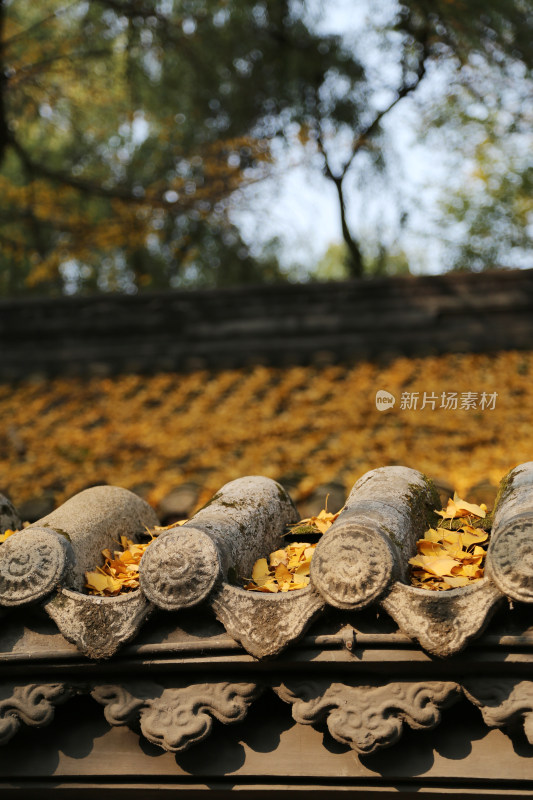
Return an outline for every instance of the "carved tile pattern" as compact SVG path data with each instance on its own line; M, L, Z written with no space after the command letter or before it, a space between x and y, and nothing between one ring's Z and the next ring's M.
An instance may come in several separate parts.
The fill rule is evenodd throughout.
M163 609L174 610L193 606L205 599L212 589L220 573L220 563L217 549L209 536L199 530L184 527L159 536L144 553L140 567L140 582L142 590L150 600Z
M512 491L499 503L485 580L444 593L425 592L396 581L408 559L401 546L409 543L417 525L398 487L417 476L419 489L428 489L422 475L406 468L390 467L373 470L357 482L339 519L318 543L311 566L311 584L306 589L284 595L253 594L221 582L223 576L270 550L294 510L285 491L268 478L250 477L231 482L196 517L201 521L161 534L144 555L140 567L140 591L124 598L93 598L65 589L83 583L82 565L97 546L95 536L107 536L119 523L138 528L141 520L152 520L153 511L131 493L112 487L95 487L77 495L45 519L63 520L74 547L44 520L8 539L0 549L0 609L45 599L45 608L67 640L74 643L88 658L108 658L135 636L154 604L170 612L208 601L229 634L256 658L275 657L298 638L327 604L340 609L359 609L373 602L380 603L410 638L417 639L428 652L443 658L456 654L481 632L496 607L507 596L533 603L533 526L529 496L533 467L533 461L513 471Z
M66 539L53 532L42 529L34 529L19 533L8 538L0 549L0 604L11 606L21 605L42 598L51 592L57 584L69 565L68 551L69 547Z
M494 538L489 549L488 562L489 571L495 582L503 593L514 599L525 602L533 602L533 517L513 521L500 532L495 532Z
M278 686L275 690L283 700L293 705L292 713L295 720L303 724L313 724L325 721L333 738L347 745L360 754L367 754L392 745L400 739L405 723L414 729L427 729L435 727L439 723L442 709L454 703L461 696L457 683L433 681L413 682L395 682L380 686L356 685L323 681L298 682L291 681Z
M63 703L73 695L74 689L63 682L53 684L30 684L22 686L7 685L3 687L3 694L7 696L0 701L0 744L6 743L18 730L22 723L31 726L41 727L49 724L53 719L56 705Z
M212 597L211 603L217 617L221 621L229 635L242 644L249 653L258 658L272 657L279 654L286 646L300 637L303 632L322 610L326 603L310 586L297 591L269 595L249 592L225 583Z
M351 524L337 528L323 537L318 544L311 563L311 577L313 584L329 604L342 609L350 609L361 608L367 605L384 591L390 582L394 564L392 552L384 538L378 532Z
M110 657L125 643L134 637L153 607L140 591L109 598L93 597L64 589L45 603L45 609L66 639L76 645L81 652L90 658L101 659Z

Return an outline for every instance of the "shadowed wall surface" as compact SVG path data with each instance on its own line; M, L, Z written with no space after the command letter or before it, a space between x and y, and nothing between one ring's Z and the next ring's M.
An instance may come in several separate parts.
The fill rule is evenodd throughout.
M171 291L134 296L108 295L46 299L4 300L0 302L0 380L19 379L35 373L72 375L230 368L256 364L285 365L432 355L450 352L490 352L509 349L528 349L533 341L533 270L500 271L477 274L464 273L419 277L412 276L334 283L251 287L217 290Z

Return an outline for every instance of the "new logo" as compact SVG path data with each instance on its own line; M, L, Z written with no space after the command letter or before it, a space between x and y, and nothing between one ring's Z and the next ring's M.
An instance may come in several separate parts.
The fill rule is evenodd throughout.
M396 401L395 397L390 393L384 390L379 390L376 394L375 401L377 409L381 411L391 409L394 405Z

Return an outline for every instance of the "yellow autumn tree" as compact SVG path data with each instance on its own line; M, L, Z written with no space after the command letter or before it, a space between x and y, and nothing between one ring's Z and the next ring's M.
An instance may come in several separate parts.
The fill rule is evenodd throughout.
M0 3L0 136L0 293L11 294L23 291L75 291L84 287L123 290L146 286L168 286L180 266L194 261L202 247L212 250L223 241L227 250L240 244L238 234L228 218L225 201L247 181L258 178L269 159L269 148L262 138L249 135L247 122L226 132L216 127L211 133L202 112L194 114L194 72L189 65L188 86L184 87L182 104L173 95L166 104L166 81L172 81L187 59L180 56L171 65L160 43L149 41L167 22L171 29L164 34L185 40L183 15L175 14L167 19L152 6L153 16L132 16L137 4L75 3L64 6L51 0L36 4L23 0L13 4Z

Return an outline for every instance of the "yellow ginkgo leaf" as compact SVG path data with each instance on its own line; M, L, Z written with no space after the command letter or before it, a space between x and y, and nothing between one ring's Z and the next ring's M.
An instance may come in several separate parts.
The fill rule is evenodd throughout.
M440 576L448 574L453 574L451 570L455 567L457 567L457 561L447 556L438 557L424 556L417 556L409 560L410 564L421 567L423 569L433 575Z
M442 537L443 543L450 544L458 544L462 542L461 534L455 531L449 531L445 529L441 529L442 531Z
M277 593L279 590L279 586L274 578L270 578L265 582L261 588L262 591L273 593Z
M275 577L277 581L280 585L285 582L291 583L292 579L292 574L284 564L280 563L275 569Z
M310 580L309 576L301 576L299 575L294 577L292 582L288 590L294 590L304 588L308 585Z
M437 556L444 550L440 541L432 541L424 539L423 539L417 541L417 549L419 554L427 556Z
M270 567L276 567L279 563L287 564L288 558L287 549L280 549L271 553L269 557L269 561Z
M464 526L460 529L461 533L461 538L464 546L467 547L473 544L477 544L478 545L488 539L488 532L480 528L474 528L470 526Z
M466 516L473 515L479 518L486 518L486 505L484 508L479 505L469 503L461 499L455 491L453 500L459 512L458 516Z
M265 582L270 575L270 573L267 561L264 557L256 561L253 567L252 574L252 579L255 583L259 585Z
M438 542L442 541L443 532L432 528L429 528L424 534L424 539L433 542Z
M446 576L443 582L446 587L453 588L458 588L463 587L469 584L470 582L469 578L465 576Z
M4 541L15 533L19 532L18 531L9 529L6 529L3 534L0 534L0 543L4 542Z
M486 518L486 510L479 505L471 504L461 499L455 491L454 497L449 499L446 509L435 512L444 519L452 519L464 516L475 516L479 518Z
M85 572L86 584L87 588L91 589L98 594L105 594L103 593L114 594L119 592L122 586L121 582L108 575L105 575L98 571Z

